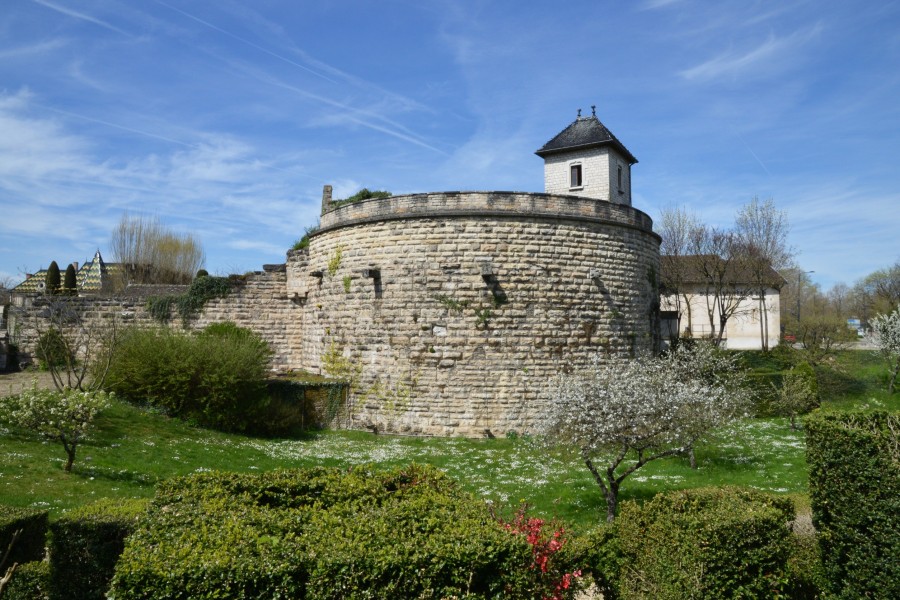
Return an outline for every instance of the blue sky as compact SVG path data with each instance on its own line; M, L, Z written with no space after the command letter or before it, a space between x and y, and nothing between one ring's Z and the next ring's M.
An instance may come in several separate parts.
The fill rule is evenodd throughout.
M210 273L242 272L283 261L285 250L317 219L323 184L334 184L337 198L367 187L400 193L451 190L543 191L543 161L532 153L594 103L599 117L640 161L633 169L634 206L657 218L662 208L678 205L690 209L711 225L730 226L737 210L755 196L769 198L788 213L799 262L822 287L855 280L900 258L900 3L887 1L721 1L667 0L570 2L383 0L371 2L255 0L4 0L0 16L0 275L20 280L23 272L89 258L98 247L109 258L109 233L124 211L158 217L172 229L196 234L205 246Z

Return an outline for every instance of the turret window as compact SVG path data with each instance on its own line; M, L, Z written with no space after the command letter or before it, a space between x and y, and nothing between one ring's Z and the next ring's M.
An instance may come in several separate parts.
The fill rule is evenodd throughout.
M580 163L570 165L570 188L579 188L583 187L582 169L582 165Z
M621 165L618 165L617 170L617 179L618 189L619 191L623 191L623 169Z

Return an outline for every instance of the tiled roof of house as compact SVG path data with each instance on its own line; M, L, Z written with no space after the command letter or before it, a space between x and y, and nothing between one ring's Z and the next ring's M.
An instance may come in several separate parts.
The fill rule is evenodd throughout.
M46 269L42 269L37 272L26 277L24 281L12 288L11 293L38 293L43 292L45 284L47 271Z
M661 278L664 282L677 272L682 283L696 284L705 282L704 271L704 265L709 265L717 263L716 268L724 264L725 276L731 284L749 284L754 283L754 278L748 262L739 260L733 261L725 265L721 258L711 255L698 255L672 256L662 255L660 259ZM766 266L765 281L770 287L778 289L785 283L785 279L770 266Z
M553 154L581 149L611 145L632 164L639 162L595 115L588 117L580 117L580 110L577 119L538 150L534 153L543 158Z
M77 271L76 278L78 291L87 293L100 292L105 284L121 272L121 266L117 263L105 263L98 249L91 261L86 261ZM47 270L43 268L12 289L11 292L20 294L43 293L44 291Z

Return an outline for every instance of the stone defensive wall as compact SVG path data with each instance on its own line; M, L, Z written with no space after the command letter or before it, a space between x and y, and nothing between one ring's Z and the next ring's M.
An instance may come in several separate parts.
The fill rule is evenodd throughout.
M349 379L352 385L345 426L391 432L440 435L491 436L534 429L549 396L550 381L558 373L587 366L594 357L630 356L653 347L658 294L659 238L652 230L652 221L645 213L624 205L566 195L495 192L451 192L390 197L337 206L325 196L320 230L311 235L308 251L288 253L286 293L291 302L302 305L301 345L293 355L296 368Z
M194 316L188 323L187 330L200 329L213 322L230 321L255 331L268 341L274 352L273 370L281 371L291 368L293 349L300 345L301 307L289 301L285 293L286 273L284 265L267 265L264 271L251 273L225 297L210 300L199 314ZM10 309L10 341L18 345L24 359L32 355L39 335L49 327L48 302L65 302L92 326L101 328L118 327L156 327L161 324L148 313L147 302L150 296L176 295L185 291L187 286L134 286L115 296L53 297L36 296ZM172 310L168 324L172 329L183 329L181 317Z

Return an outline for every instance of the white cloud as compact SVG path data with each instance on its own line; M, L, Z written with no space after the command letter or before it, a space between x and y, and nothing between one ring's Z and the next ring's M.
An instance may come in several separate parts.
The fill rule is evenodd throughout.
M698 65L682 71L679 75L690 81L707 81L724 77L733 77L755 71L765 73L779 71L788 63L792 62L798 49L817 37L823 29L822 24L818 24L806 30L796 32L786 37L778 37L771 33L765 41L753 48L740 51L728 50Z
M40 56L59 49L67 45L69 40L61 39L54 39L29 45L10 48L0 51L0 60L10 60L32 56Z
M60 6L46 0L32 0L33 2L58 12L77 19L92 23L104 28L127 36L132 35L127 32L107 22L102 20L66 7Z
M648 0L643 4L642 8L646 10L652 10L669 6L675 4L679 3L683 0Z

